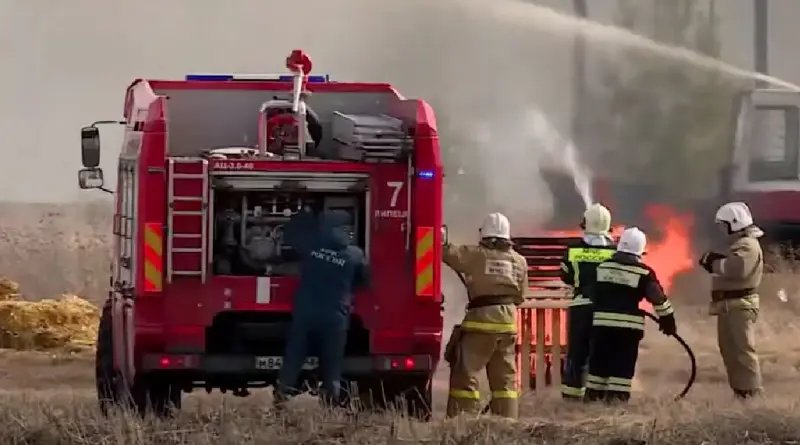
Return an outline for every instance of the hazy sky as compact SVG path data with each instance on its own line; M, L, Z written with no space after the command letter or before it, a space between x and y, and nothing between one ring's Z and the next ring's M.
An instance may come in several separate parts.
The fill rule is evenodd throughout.
M457 58L459 66L447 66L438 58L451 42L429 22L428 35L414 34L415 20L425 20L422 14L413 15L404 10L405 1L345 0L238 0L225 2L201 0L138 0L130 2L102 0L0 0L0 145L6 160L0 164L0 200L61 201L90 196L96 192L79 192L75 177L79 166L79 127L94 120L120 117L125 86L138 76L179 77L188 72L207 71L269 72L280 68L284 55L294 47L303 47L311 54L318 68L342 79L384 75L424 94L435 79L418 78L413 64L433 56L425 51L437 51L437 67L453 71L477 69L485 48L475 47L471 64ZM771 65L774 74L800 84L800 59L796 57L800 4L799 0L771 0ZM752 66L751 0L721 0L726 59L742 67ZM530 50L529 57L541 59L540 69L548 72L538 80L562 78L569 71L568 42L558 45L540 45ZM103 165L113 182L119 136L113 129L104 133ZM550 85L536 92L549 113L548 105L570 96L567 82L555 89ZM615 0L589 0L593 14L607 20L614 9ZM500 26L486 22L473 32L477 43ZM568 10L571 0L540 0L541 4ZM530 29L530 39L548 41L542 30ZM551 110L557 116L568 111L562 103ZM440 7L434 17L449 16ZM300 24L295 24L293 13L299 14ZM563 57L551 57L556 50Z

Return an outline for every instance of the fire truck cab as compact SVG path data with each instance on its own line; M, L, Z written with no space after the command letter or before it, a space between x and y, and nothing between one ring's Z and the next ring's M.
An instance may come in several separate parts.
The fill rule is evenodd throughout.
M125 136L118 163L111 286L100 324L97 357L98 396L103 410L130 398L139 411L149 407L159 414L181 405L181 394L197 388L247 395L249 388L273 386L281 363L292 313L292 295L299 282L299 256L283 239L282 226L302 208L345 210L352 216L351 240L364 250L373 272L372 286L356 295L347 340L344 377L364 404L381 405L401 399L415 415L428 416L431 404L431 378L439 359L443 324L441 307L442 165L434 112L425 101L403 98L390 84L337 82L311 73L311 60L297 49L287 59L286 75L189 75L183 80L135 80L126 91L124 111ZM82 128L82 156L85 168L78 174L81 188L103 187L98 124ZM304 380L313 387L316 358L308 358Z

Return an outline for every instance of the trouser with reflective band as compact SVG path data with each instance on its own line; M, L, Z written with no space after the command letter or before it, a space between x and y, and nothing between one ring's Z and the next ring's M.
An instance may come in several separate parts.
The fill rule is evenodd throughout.
M754 393L759 392L762 386L762 379L759 360L755 345L755 331L754 327L758 314L758 309L720 305L719 311L717 315L717 323L718 345L728 377L729 385L737 395L745 396Z
M456 356L450 371L450 388L447 406L447 416L451 417L463 413L478 414L481 409L481 397L478 384L478 377L482 372L486 372L491 393L490 407L492 414L513 418L518 417L518 392L516 388L516 367L515 352L516 336L512 333L498 333L480 332L464 330L457 348ZM461 327L470 326L465 320Z
M626 327L619 327L599 326L595 323L591 332L591 352L584 401L629 401L632 382L638 357L639 344L643 336L644 330Z
M567 334L568 346L565 368L561 390L563 398L578 399L583 397L585 389L586 369L588 364L593 314L593 309L591 305L578 305L568 308L568 330Z
M591 299L587 298L582 295L578 294L578 295L574 296L570 302L569 305L571 307L580 306L591 305L592 303Z

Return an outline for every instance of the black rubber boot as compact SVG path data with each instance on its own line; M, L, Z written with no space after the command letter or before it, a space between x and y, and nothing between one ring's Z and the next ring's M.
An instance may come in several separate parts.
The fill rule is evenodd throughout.
M608 391L606 395L605 402L611 404L626 404L629 402L631 395L629 392L615 391Z
M760 390L756 389L750 390L743 390L733 389L734 393L737 398L742 399L742 400L751 398L759 395L760 394Z
M605 400L607 396L607 391L602 390L598 390L589 388L585 392L585 394L582 400L586 403L596 402L600 402Z

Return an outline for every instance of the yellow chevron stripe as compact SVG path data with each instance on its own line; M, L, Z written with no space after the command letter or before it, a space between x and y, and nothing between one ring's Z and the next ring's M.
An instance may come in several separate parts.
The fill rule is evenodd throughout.
M432 252L434 243L434 233L432 227L420 227L417 232L416 259L416 291L417 295L431 296L433 278L433 259L428 255Z
M157 255L161 256L163 247L163 241L161 236L151 224L145 224L144 240L145 244L153 250Z
M163 241L160 224L154 223L145 224L144 231L144 242L145 246L144 259L144 287L146 291L158 292L163 290Z

